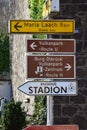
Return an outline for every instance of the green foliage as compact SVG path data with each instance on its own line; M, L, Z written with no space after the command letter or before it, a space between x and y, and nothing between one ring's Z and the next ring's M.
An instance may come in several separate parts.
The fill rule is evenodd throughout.
M35 107L33 117L31 117L30 121L30 125L31 124L37 125L37 124L41 125L46 124L46 97L44 96L36 96L35 99Z
M43 34L34 34L33 33L32 38L44 39L45 39L46 36Z
M30 9L30 15L31 19L42 19L42 10L43 4L45 0L28 0L28 5Z
M26 113L25 113L23 108L21 108L21 104L23 103L19 102L14 103L16 102L12 99L10 102L5 105L2 113L2 119L1 117L3 129L6 130L21 130L26 124Z
M0 72L6 72L7 71L8 73L9 69L9 37L4 33L0 33Z
M42 19L42 13L43 9L42 11L43 7L43 4L45 0L28 0L28 4L30 8L30 18L34 20L39 19L39 20ZM35 38L44 39L46 36L43 34L33 34L32 37Z
M31 4L30 17L33 19L38 19L37 16L39 9L37 8L39 0L31 0Z
M38 10L37 17L38 19L42 19L42 15L43 7L43 3L46 1L44 0L39 0L38 5L37 7L39 11Z

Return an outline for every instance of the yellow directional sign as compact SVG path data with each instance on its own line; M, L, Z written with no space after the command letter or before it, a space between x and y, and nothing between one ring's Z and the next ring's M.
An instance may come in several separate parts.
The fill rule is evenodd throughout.
M75 29L75 24L74 20L10 20L10 26L9 30L10 28L10 33L31 33L29 34L36 33L47 33L45 34L52 33L50 34L55 33L74 33Z

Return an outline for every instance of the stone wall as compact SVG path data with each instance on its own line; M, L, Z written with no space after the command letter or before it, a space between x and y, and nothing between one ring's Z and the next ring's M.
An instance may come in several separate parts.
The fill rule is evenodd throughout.
M87 1L85 0L69 0L63 1L65 0L60 0L60 14L57 14L59 15L52 17L55 19L65 19L63 18L70 19L74 19L76 24L76 33L71 35L52 35L53 38L72 38L76 40L76 77L78 89L78 95L76 96L63 97L62 95L61 97L55 96L54 99L54 109L53 107L54 115L54 123L52 123L56 125L61 124L78 124L80 129L81 130L87 130Z
M19 35L15 34L9 34L8 31L9 26L8 25L8 21L12 19L29 19L29 13L28 4L28 0L0 0L0 29L3 30L8 33L10 41L10 64L11 62L10 71L10 78L12 82L12 88L13 96L16 102L17 101L22 101L26 111L29 111L27 112L30 116L31 114L32 116L33 110L34 97L31 97L27 96L18 90L17 88L25 82L25 63L26 59L25 57L26 43L25 41L26 37L29 37L29 35L23 34L24 35L20 34ZM30 102L27 102L28 101Z
M11 0L0 0L0 30L3 30L7 32L8 28L7 29L9 17L9 1Z
M13 92L13 96L16 101L22 101L26 111L29 111L27 112L30 116L31 114L32 116L33 110L34 96L30 97L19 91L18 88L19 86L25 83L26 73L25 75L26 69L26 59L25 55L26 47L26 37L30 38L28 34L10 34L10 44L11 50L10 48L11 52L11 71L12 69L11 74L12 84ZM19 20L23 19L21 20L25 19L23 20L29 19L29 13L27 0L11 0L10 3L10 7L14 7L9 11L12 11L12 14L10 19L17 19L15 20L19 19Z

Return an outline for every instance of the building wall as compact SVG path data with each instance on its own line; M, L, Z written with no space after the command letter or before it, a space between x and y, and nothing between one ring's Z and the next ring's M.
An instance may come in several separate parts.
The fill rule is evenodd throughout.
M9 17L9 1L11 0L0 0L0 30L3 30L7 32L7 28ZM8 12L8 13L7 14L7 12Z
M7 72L4 72L4 71L0 73L0 97L3 98L5 98L8 102L10 100L12 96L11 85L10 76L8 75L11 75ZM10 0L0 0L0 32L3 32L1 31L6 32L8 31L8 21L10 17L9 10L9 4Z
M85 0L69 0L63 1L65 0L60 0L60 12L58 15L54 16L53 15L53 19L74 19L75 21L76 31L77 32L71 35L53 35L50 37L55 38L69 38L67 39L74 38L76 41L76 77L78 89L78 93L77 96L71 96L67 97L61 96L62 97L55 96L54 99L54 109L53 107L54 115L54 123L52 123L56 125L61 124L78 124L80 129L81 130L87 130L87 1Z
M10 41L10 59L11 63L10 70L11 68L10 75L11 73L10 77L12 84L12 90L13 96L16 102L17 101L22 101L26 111L28 111L28 114L32 116L33 110L34 97L29 97L24 94L17 89L17 88L25 82L25 57L26 43L25 41L26 37L29 37L29 35L23 34L21 35L20 33L19 35L13 34L9 34L8 31L9 26L8 25L8 21L12 19L20 19L18 20L25 19L29 19L29 14L28 5L27 1L29 0L0 0L0 29L3 30L8 33ZM27 104L26 100L29 99L28 101L29 101Z
M11 76L12 80L13 96L16 101L22 101L26 111L28 111L27 113L30 115L32 115L33 112L34 98L33 96L31 97L28 96L18 90L18 87L23 84L25 83L25 79L26 75L25 77L26 66L25 68L26 64L26 59L25 55L26 47L26 37L30 38L28 34L10 34L10 38L11 42L10 42L12 50L11 53L12 65L11 70L12 68L11 74L12 74ZM25 19L23 20L29 19L29 13L27 0L14 0L13 3L13 9L14 7L13 13L14 13L11 17L11 19L20 19L18 20ZM30 102L27 102L28 101Z

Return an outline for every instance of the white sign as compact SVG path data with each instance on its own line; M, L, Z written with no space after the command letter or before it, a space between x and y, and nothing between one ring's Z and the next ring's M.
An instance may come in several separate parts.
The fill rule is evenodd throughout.
M77 93L77 86L76 81L71 81L67 82L27 82L20 86L18 89L24 93L28 95L50 95L63 96L76 95Z

